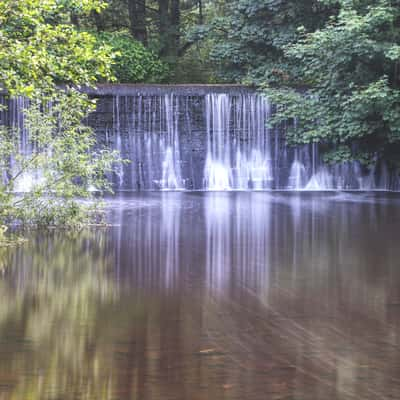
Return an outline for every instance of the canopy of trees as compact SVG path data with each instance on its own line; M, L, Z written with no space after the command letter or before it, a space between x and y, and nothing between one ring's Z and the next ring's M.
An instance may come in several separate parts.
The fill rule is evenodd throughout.
M213 69L209 55L211 38L204 35L206 21L210 21L218 8L216 3L202 0L108 0L106 9L100 12L94 11L89 16L81 15L72 17L74 24L82 30L88 30L93 32L102 39L106 36L108 43L121 53L115 65L114 72L120 82L158 82L167 83L176 82L181 83L185 82L196 83L215 81ZM131 53L129 60L123 55L127 51ZM143 71L137 73L138 68Z
M393 168L398 166L400 154L400 101L399 78L400 42L400 0L110 0L105 1L95 0L20 0L0 1L0 84L12 93L30 96L39 90L46 93L60 83L69 85L92 84L99 81L110 81L114 75L118 82L206 83L223 82L248 84L264 90L277 106L272 124L286 122L288 141L293 144L316 142L325 150L325 158L329 163L358 159L367 167L381 159L388 160ZM6 155L10 147L3 144L0 148Z
M358 159L368 166L381 156L396 163L400 133L399 87L400 27L400 0L232 0L108 0L108 6L104 11L94 10L88 15L73 18L74 23L82 29L92 30L120 53L113 71L120 82L212 83L217 82L244 83L264 88L279 107L274 122L291 121L288 138L291 143L321 142L326 151L326 160L331 162Z
M111 170L113 163L117 158L113 152L96 147L96 135L82 122L94 105L76 87L80 85L92 85L100 79L112 79L111 67L114 55L110 46L99 46L94 36L87 32L78 30L71 22L71 13L85 17L104 8L104 3L96 0L73 0L61 2L57 0L0 0L0 87L13 97L24 96L23 106L20 112L25 124L11 127L0 124L0 244L1 244L5 226L13 223L45 225L78 225L91 219L94 209L77 201L77 197L90 197L90 186L100 189L107 188L105 174ZM17 183L30 177L36 177L35 182L23 193L17 194ZM29 130L25 145L27 152L21 152L20 138L24 136L24 129ZM0 111L6 106L1 103Z
M368 167L381 158L388 160L392 167L397 167L400 156L400 102L399 79L400 41L400 0L303 0L298 1L282 0L234 0L225 2L217 16L211 20L208 29L213 41L210 57L218 62L220 79L251 84L265 88L267 94L277 105L277 113L273 122L291 121L288 138L291 143L319 142L326 152L325 159L329 162L339 162L356 159Z

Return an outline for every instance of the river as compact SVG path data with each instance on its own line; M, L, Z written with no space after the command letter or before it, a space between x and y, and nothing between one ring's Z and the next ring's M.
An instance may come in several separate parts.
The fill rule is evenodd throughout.
M0 252L0 399L119 399L162 400L277 399L307 400L324 399L400 399L400 196L391 193L297 192L161 192L121 193L107 201L109 227L85 229L79 232L54 231L32 232L24 245Z

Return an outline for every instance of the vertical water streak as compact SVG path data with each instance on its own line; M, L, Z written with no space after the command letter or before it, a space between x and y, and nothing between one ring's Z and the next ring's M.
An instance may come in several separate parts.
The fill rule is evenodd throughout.
M207 152L204 173L204 185L207 190L222 190L237 189L241 190L270 188L273 177L271 166L271 157L269 131L266 126L270 113L270 106L267 100L261 96L254 94L244 94L234 95L215 93L206 95L205 102L207 145Z
M164 157L162 163L162 172L161 189L182 189L183 187L180 164L181 161L180 156L179 129L179 102L177 97L173 94L166 94L163 99L164 104L166 127L165 137L162 139Z
M329 169L326 165L322 164L320 159L318 145L317 143L313 142L311 145L311 157L312 163L311 167L312 175L310 179L305 187L306 190L317 191L334 189L333 178L332 174L330 173Z
M206 238L206 265L207 287L214 293L224 294L229 291L232 282L240 282L241 287L262 298L266 298L268 293L271 255L268 250L269 236L271 232L271 203L264 193L243 193L237 194L219 193L208 193L205 202Z
M206 123L207 141L207 154L204 175L205 187L209 190L228 190L232 188L232 174L230 162L230 97L226 94L207 94L205 100Z
M161 225L163 242L164 247L162 250L162 257L165 261L164 277L165 277L164 283L166 288L175 288L179 273L180 257L179 249L181 210L182 204L181 193L164 193L162 200L162 221Z
M120 97L116 95L113 99L113 120L114 142L115 150L117 150L123 156L122 140L121 131L120 116L121 117L120 111L121 113L120 106ZM117 189L124 189L124 167L122 163L118 163L116 166L117 184Z
M229 283L232 277L232 243L233 239L231 229L231 211L232 201L228 194L220 194L210 193L205 200L206 239L206 266L207 286L213 291L222 292L229 287Z
M173 89L163 92L157 92L135 89L131 94L113 97L112 102L104 102L106 113L112 114L112 124L106 124L110 119L99 119L104 125L101 140L121 153L122 157L130 160L130 164L117 164L112 178L116 189L151 190L179 190L187 188L214 190L259 190L272 189L311 190L399 190L399 177L385 163L375 160L375 165L369 169L356 160L330 165L324 162L322 150L326 146L316 143L301 145L294 148L287 145L283 128L268 129L267 125L271 112L271 106L266 98L246 90L221 93L212 90L206 94L182 94ZM7 161L11 167L11 173L3 169L0 173L1 182L5 182L18 172L21 158L27 158L38 149L25 125L24 111L30 104L27 99L19 97L9 100L2 97L2 103L9 108L0 115L2 125L10 126L18 137L18 148L16 154ZM16 191L28 191L41 180L41 171L27 170L17 178L15 187ZM355 146L351 150L355 155L359 149Z
M116 167L115 184L119 189L148 190L160 189L165 190L175 190L184 188L181 170L179 111L179 97L172 93L157 96L138 93L134 96L125 97L125 102L121 104L119 96L113 97L113 128L114 138L113 147L120 152L123 157L129 159L130 165L124 168L122 164Z
M33 170L28 165L23 167L23 163L31 158L35 150L34 148L34 144L31 139L29 131L26 126L25 119L25 112L31 105L29 100L23 97L19 96L10 100L9 104L11 117L9 123L13 133L13 135L17 135L19 139L18 144L17 154L13 155L10 160L11 172L11 176L14 177L18 176L14 183L14 190L17 192L28 192L32 190L35 184L39 182L41 177L41 171Z
M289 182L288 189L299 190L303 189L305 187L306 175L306 169L304 165L299 161L298 157L295 156L294 162L292 164L290 171ZM296 152L298 151L296 148Z
M306 168L304 164L303 156L303 152L304 146L301 147L297 145L294 149L294 158L293 162L291 166L290 173L288 181L288 189L297 190L303 190L307 183L307 175ZM293 125L294 132L297 130L298 122L295 118Z

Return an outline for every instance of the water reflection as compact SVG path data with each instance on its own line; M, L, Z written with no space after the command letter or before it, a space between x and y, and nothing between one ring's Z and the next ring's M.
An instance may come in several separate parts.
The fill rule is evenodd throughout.
M181 193L167 192L161 194L155 199L144 199L138 204L126 204L122 198L115 202L110 218L117 223L108 238L115 252L115 269L120 271L119 281L121 285L127 284L142 288L159 288L163 290L176 287L180 264L179 260L180 254L179 248L180 244ZM117 246L113 246L113 239L117 237Z
M242 193L183 193L163 192L121 197L110 202L110 219L115 225L109 228L84 231L70 235L60 232L33 234L28 243L20 248L0 251L0 399L265 399L387 399L400 397L400 271L398 267L400 256L397 233L400 225L400 201L397 197L361 195Z
M112 268L111 259L105 255L105 231L99 230L95 232L82 230L78 235L61 233L44 233L37 237L32 237L28 243L17 249L5 249L1 255L3 262L3 273L0 282L0 374L0 399L40 399L65 397L72 398L81 391L94 398L100 398L101 394L110 384L111 376L103 354L97 348L97 330L102 327L99 313L108 305L113 303L117 297L116 287L108 275ZM99 371L99 364L104 366L103 371Z
M270 233L270 213L271 199L264 193L243 193L233 201L229 193L209 193L205 199L206 232L207 282L210 288L222 291L229 289L232 283L239 284L257 292L268 289L269 257L268 245Z

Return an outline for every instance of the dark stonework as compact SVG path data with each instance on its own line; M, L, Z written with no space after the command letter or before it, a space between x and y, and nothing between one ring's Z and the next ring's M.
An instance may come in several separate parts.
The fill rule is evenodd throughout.
M400 190L399 176L388 169L382 161L372 171L365 170L356 161L332 166L324 165L317 145L305 145L295 149L286 145L284 126L274 130L261 129L255 122L265 111L265 106L257 108L257 91L244 86L236 85L100 85L95 89L81 89L97 101L97 110L87 117L87 122L94 130L101 144L118 150L130 163L117 167L112 180L117 190L197 189L214 188L205 185L205 169L207 154L218 140L219 133L212 126L207 128L207 118L219 118L221 113L227 115L230 122L224 125L224 134L229 136L230 161L223 166L238 176L248 167L236 165L236 151L240 149L247 163L251 162L253 149L259 150L255 138L261 137L269 142L261 148L262 163L251 165L255 172L260 164L270 170L271 178L262 181L261 189L298 189L321 190L341 189L382 190ZM0 102L5 108L0 114L0 125L9 125L23 130L23 109L29 102L21 98L10 100L0 94ZM255 187L251 178L242 186L234 182L228 189L251 189ZM229 97L230 104L218 109L223 93ZM296 180L295 165L303 175L301 181ZM274 110L267 104L268 114ZM238 123L238 116L241 112L242 122ZM214 107L210 111L210 96ZM261 125L265 127L266 117Z

